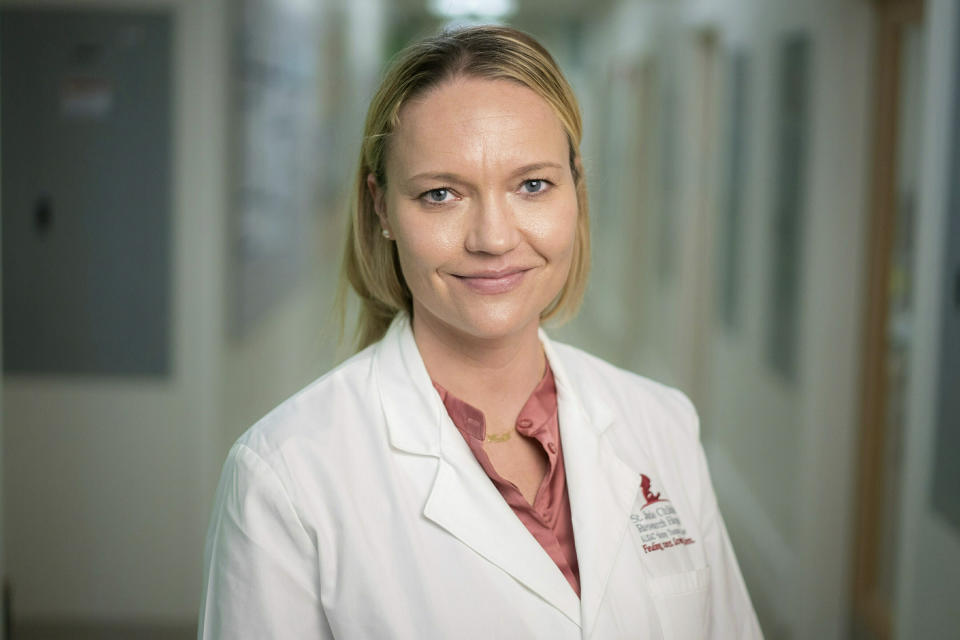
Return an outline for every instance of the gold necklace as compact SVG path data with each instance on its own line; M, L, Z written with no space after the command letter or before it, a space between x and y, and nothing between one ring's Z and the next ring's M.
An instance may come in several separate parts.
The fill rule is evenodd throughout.
M510 430L506 432L486 435L485 442L490 443L502 443L510 440L513 430ZM544 362L540 376L541 379L545 375L547 363L545 355L541 344L540 351L541 355L543 356Z
M485 442L492 443L502 443L507 441L511 438L513 431L508 431L503 433L493 434L486 435Z

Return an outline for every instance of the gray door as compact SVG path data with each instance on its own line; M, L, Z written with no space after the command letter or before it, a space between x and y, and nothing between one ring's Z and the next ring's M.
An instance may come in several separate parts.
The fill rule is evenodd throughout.
M0 11L0 62L2 182L2 266L4 371L29 374L162 375L169 371L170 316L171 86L170 15L156 12L29 10L10 8Z
M947 229L944 274L942 285L939 391L933 484L933 506L954 528L955 533L960 537L960 464L958 460L960 449L960 36L955 36L953 122L951 158L947 183L950 187L946 225ZM958 13L957 33L960 34L960 10Z

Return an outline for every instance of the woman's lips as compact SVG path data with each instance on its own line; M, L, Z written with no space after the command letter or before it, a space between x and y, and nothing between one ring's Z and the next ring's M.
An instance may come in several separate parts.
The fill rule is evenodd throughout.
M497 294L509 292L519 286L527 273L528 269L521 269L502 273L488 273L469 275L455 275L454 277L476 293L485 294Z

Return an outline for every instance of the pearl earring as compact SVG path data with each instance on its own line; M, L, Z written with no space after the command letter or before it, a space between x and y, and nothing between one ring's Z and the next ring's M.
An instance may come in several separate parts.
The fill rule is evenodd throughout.
M391 235L388 229L384 228L381 231L384 238L389 240L390 238L391 240Z

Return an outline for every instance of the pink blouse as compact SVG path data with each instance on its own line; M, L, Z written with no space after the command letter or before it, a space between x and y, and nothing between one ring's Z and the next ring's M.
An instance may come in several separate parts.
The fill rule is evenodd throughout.
M553 375L548 362L544 376L518 415L515 428L520 435L537 441L548 461L549 467L536 494L533 504L528 503L514 484L497 473L483 447L486 436L485 417L481 411L454 396L434 382L449 415L481 466L513 511L556 564L579 597L580 592L579 573L569 499L567 491L558 419L557 393Z

